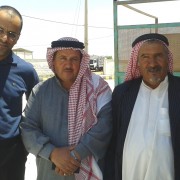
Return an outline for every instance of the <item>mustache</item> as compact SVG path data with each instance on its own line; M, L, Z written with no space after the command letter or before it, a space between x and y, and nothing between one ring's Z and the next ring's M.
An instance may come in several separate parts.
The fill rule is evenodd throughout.
M152 73L161 72L162 70L163 69L159 66L155 67L149 67L148 66L147 71Z
M66 70L69 71L73 69L71 68L64 68L65 72Z

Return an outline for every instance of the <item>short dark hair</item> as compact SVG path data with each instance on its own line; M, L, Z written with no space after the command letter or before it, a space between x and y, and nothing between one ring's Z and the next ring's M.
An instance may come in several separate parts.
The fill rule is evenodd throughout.
M23 21L22 16L19 12L18 10L13 7L6 5L2 5L4 6L0 6L0 11L5 10L10 11L14 14L12 15L17 15L20 19L21 22L20 31L21 32L23 24Z

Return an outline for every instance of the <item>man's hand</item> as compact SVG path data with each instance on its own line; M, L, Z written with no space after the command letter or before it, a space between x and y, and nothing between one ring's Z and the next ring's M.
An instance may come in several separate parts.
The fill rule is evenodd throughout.
M79 168L81 164L80 161L75 160L70 154L70 151L74 149L74 146L71 146L69 147L55 148L52 152L50 156L51 161L55 164L56 167L55 170L57 173L63 176L66 175L70 175L74 174L75 171Z

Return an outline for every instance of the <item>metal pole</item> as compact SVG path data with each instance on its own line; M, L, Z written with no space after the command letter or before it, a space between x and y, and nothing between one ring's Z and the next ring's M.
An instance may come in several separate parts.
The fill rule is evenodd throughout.
M127 0L119 1L117 0L117 5L130 4L135 4L144 3L157 2L170 1L178 1L176 0Z
M158 25L158 21L158 17L151 15L142 11L135 8L131 6L126 4L127 5L123 5L123 6L128 8L134 11L144 15L155 19L155 24ZM155 32L158 33L158 26L155 28Z
M85 14L84 29L84 40L85 50L88 54L88 0L85 0Z
M118 24L117 9L117 3L115 0L113 3L113 10L114 18L113 16L114 20L114 65L115 75L114 73L115 77L115 85L119 84L120 78L117 73L118 71L119 73L119 66L118 51L118 38L119 40L118 33L118 27L117 29Z

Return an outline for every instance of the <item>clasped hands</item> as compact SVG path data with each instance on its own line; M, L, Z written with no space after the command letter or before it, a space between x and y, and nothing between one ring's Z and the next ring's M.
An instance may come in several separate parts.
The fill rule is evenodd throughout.
M80 167L81 163L80 161L81 161L80 155L76 152L74 151L75 157L76 155L77 160L71 155L71 151L74 150L75 147L76 146L68 146L70 147L55 148L52 152L50 156L51 161L53 162L56 167L55 168L55 172L59 174L60 175L64 176L68 176L73 175L76 170Z

